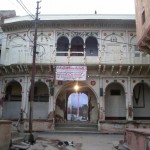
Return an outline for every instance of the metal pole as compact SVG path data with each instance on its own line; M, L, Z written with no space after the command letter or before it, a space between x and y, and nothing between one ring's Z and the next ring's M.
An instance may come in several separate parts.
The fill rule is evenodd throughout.
M37 29L38 19L39 21L38 17L39 11L38 13L39 9L39 5L40 1L37 1L36 15L35 22L35 30L34 39L33 54L32 70L31 85L30 101L30 106L29 121L29 131L30 135L29 138L29 142L32 144L35 142L34 137L32 133L32 129L33 113L33 109L34 93L34 87L35 81L34 83L35 77L35 65L36 55L37 39Z

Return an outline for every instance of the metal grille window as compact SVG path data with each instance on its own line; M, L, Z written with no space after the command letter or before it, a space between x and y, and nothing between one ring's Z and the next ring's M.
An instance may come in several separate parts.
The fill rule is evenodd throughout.
M140 57L140 53L135 53L135 57Z

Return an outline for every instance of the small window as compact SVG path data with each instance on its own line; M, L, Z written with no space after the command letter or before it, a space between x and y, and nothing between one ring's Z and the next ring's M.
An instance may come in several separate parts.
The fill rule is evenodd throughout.
M135 53L135 57L140 57L140 54L139 53Z
M144 24L146 20L145 19L145 10L143 10L142 15L142 24Z
M121 91L118 89L114 89L116 90L110 90L110 95L121 95Z

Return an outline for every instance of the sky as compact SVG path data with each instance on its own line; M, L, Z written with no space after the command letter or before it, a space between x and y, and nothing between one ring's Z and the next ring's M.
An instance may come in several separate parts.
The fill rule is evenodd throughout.
M97 14L135 14L135 9L134 0L73 0L41 0L40 5L41 9L40 10L40 14L94 14L96 9ZM17 1L22 1L23 3L28 9L31 13L35 15L36 11L37 0L0 0L0 10L15 10L17 15L17 16L21 16L28 15L19 4Z

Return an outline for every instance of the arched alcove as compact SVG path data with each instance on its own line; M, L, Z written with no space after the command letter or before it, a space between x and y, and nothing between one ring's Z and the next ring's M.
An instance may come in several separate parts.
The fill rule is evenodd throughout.
M12 81L8 83L5 88L5 100L3 106L2 118L5 119L9 119L14 120L12 119L16 120L19 119L21 110L21 106L22 94L22 88L19 82L15 81Z
M145 83L138 83L138 85L137 83L133 89L133 119L136 120L150 120L150 108L149 110L150 102L150 87Z
M122 85L118 83L113 83L109 84L106 88L105 95L105 120L125 120L126 118L126 107L125 94L124 89Z
M49 95L48 86L44 83L40 81L36 82L35 83L34 90L34 94L33 109L33 119L47 119L48 115L49 98ZM30 99L30 94L29 96L29 101ZM30 92L31 94L31 90L30 88Z

